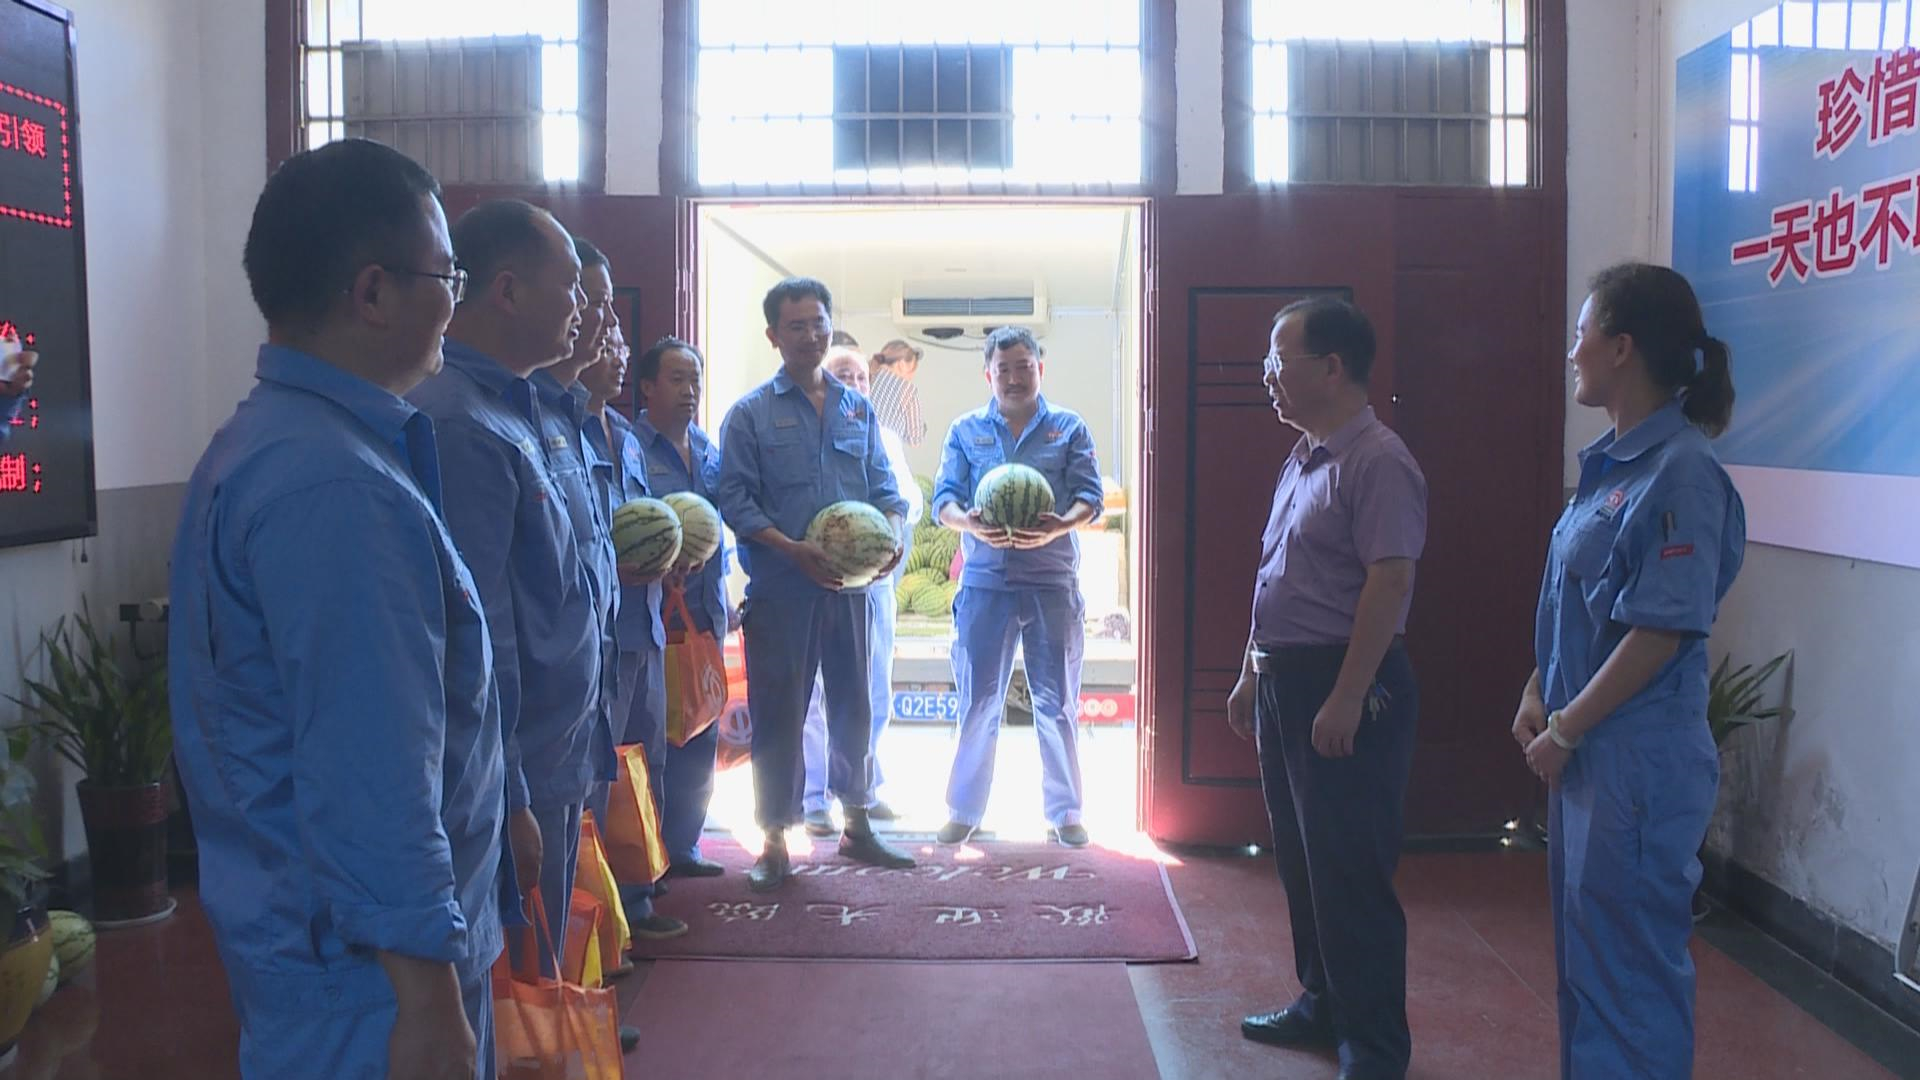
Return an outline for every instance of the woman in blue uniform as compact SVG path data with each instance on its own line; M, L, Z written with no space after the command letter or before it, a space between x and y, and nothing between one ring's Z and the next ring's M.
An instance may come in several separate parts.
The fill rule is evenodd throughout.
M1746 530L1742 502L1708 442L1728 426L1734 399L1727 346L1707 333L1697 299L1685 278L1665 267L1625 263L1597 274L1580 314L1571 363L1578 403L1607 410L1614 427L1581 452L1578 490L1554 531L1536 619L1536 663L1512 727L1530 766L1550 787L1550 881L1556 937L1561 1076L1572 1079L1690 1077L1693 1059L1694 968L1686 948L1691 931L1690 901L1701 875L1697 857L1715 801L1720 766L1705 717L1708 694L1707 634L1742 561Z

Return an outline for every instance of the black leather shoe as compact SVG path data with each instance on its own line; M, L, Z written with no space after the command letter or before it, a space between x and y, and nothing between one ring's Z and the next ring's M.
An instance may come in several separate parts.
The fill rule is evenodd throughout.
M725 872L725 867L719 863L697 857L691 860L672 863L666 873L667 878L702 878L722 876Z
M1342 1067L1338 1075L1338 1080L1405 1080L1405 1073L1384 1071L1368 1066L1354 1064Z
M790 876L791 869L789 855L785 846L783 842L768 844L747 874L749 890L755 892L767 892L777 888Z
M823 837L831 836L837 831L828 812L824 810L806 812L803 818L806 831L810 836Z
M1279 1011L1245 1017L1241 1024L1241 1034L1248 1039L1273 1046L1331 1048L1338 1046L1337 1037L1330 1027L1311 1021L1294 1006Z
M955 821L949 821L940 829L936 835L937 842L943 845L955 846L963 844L977 832L976 827Z
M866 808L868 817L875 821L893 821L897 819L898 815L896 811L884 802L876 802L870 806Z
M638 1045L641 1038L641 1033L638 1028L630 1025L619 1025L618 1033L622 1054L631 1053Z
M848 831L842 833L838 848L840 855L858 862L888 868L905 869L916 865L913 857L885 842L871 832L859 833Z

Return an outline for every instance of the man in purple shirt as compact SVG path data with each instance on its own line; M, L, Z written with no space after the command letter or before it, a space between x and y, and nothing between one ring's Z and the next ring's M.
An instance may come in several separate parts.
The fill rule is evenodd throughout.
M1346 301L1322 296L1282 309L1271 331L1263 378L1279 420L1303 433L1282 467L1262 545L1249 640L1239 681L1228 698L1228 721L1237 735L1256 739L1279 874L1287 894L1296 970L1305 992L1287 1008L1243 1019L1243 1036L1273 1045L1338 1049L1341 1080L1403 1080L1411 1056L1405 1005L1406 927L1391 881L1403 836L1403 807L1414 743L1417 689L1402 642L1417 560L1424 546L1427 491L1424 476L1398 436L1378 421L1368 403L1368 379L1375 351L1375 336L1365 315Z

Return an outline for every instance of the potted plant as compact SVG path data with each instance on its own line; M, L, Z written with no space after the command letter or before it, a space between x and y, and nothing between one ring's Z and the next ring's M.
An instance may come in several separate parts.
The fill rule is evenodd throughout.
M1732 733L1748 725L1778 717L1782 711L1780 706L1760 708L1766 685L1792 654L1784 653L1771 659L1756 670L1750 664L1731 670L1731 656L1724 657L1710 677L1707 719L1715 746L1724 750L1725 742ZM1693 915L1696 922L1705 917L1709 910L1704 894L1697 890L1693 902Z
M164 662L133 669L123 666L84 608L80 614L60 619L40 640L52 678L47 682L23 679L29 698L14 700L37 715L30 728L85 774L76 787L91 856L96 925L110 927L157 921L172 913L176 902L167 894L167 800L163 786L172 747Z
M16 1052L15 1042L36 1005L48 973L53 947L41 887L48 875L42 864L45 856L44 836L32 809L33 777L23 759L29 739L27 730L17 728L7 732L7 752L0 764L0 894L5 897L9 933L0 951L0 1069L11 1062Z

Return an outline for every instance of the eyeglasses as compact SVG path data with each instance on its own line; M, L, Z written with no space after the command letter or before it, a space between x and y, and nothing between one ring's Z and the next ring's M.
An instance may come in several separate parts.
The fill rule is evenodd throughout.
M469 275L465 268L456 266L451 273L445 274L399 267L381 264L383 269L399 275L431 278L439 280L450 290L455 304L462 302L466 293Z
M1306 354L1290 357L1283 357L1271 351L1263 359L1263 376L1278 376L1287 363L1325 358L1335 354L1329 353Z

